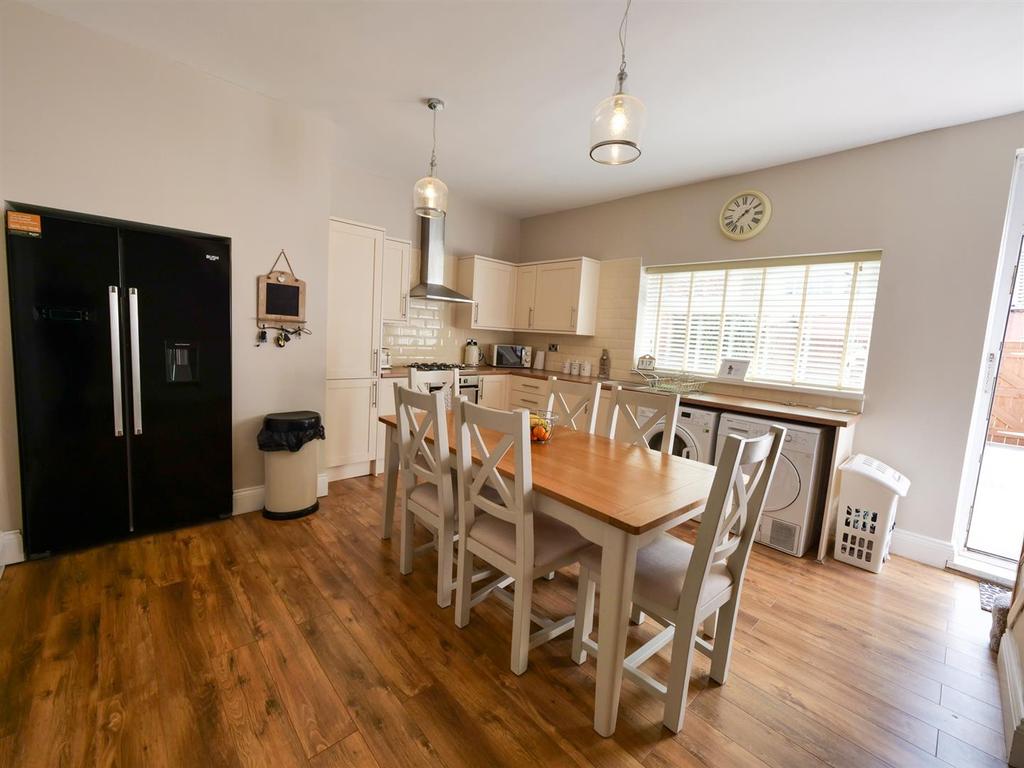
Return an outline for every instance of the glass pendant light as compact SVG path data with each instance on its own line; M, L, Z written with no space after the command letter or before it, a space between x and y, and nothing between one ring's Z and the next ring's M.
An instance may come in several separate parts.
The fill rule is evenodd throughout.
M448 189L445 183L435 176L436 164L436 122L437 112L444 109L444 102L436 98L429 98L426 104L433 114L433 144L428 175L415 183L413 197L415 213L420 216L427 218L437 218L445 216L447 208Z
M616 92L600 102L594 112L590 134L591 143L590 156L596 162L608 165L626 164L635 161L641 154L639 144L646 117L645 107L640 99L625 93L625 82L627 78L625 46L629 12L632 0L627 0L626 9L619 30L621 61L616 80Z

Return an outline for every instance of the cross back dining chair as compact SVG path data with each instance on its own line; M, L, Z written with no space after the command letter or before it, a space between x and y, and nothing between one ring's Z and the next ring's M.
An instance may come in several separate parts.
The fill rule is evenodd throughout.
M694 546L665 532L638 552L632 601L665 628L622 661L624 674L664 702L663 724L675 733L682 729L693 653L695 649L711 658L710 678L721 685L726 682L743 581L755 535L785 435L785 429L775 425L768 434L746 440L732 434L726 439ZM593 610L596 585L600 575L601 549L593 545L582 552L572 653L575 662L584 663L588 651L597 655L601 650L589 637L593 627ZM668 680L664 684L639 668L642 664L671 642L671 660ZM698 635L701 622L718 612L713 644Z
M610 416L608 422L608 437L634 445L647 445L647 437L659 423L664 423L664 435L674 435L678 419L679 405L679 394L648 392L626 389L616 386L613 391L613 398ZM672 439L662 439L660 449L662 453L671 453L673 443Z
M455 624L462 629L469 623L471 608L491 594L513 604L513 621L510 668L517 676L527 671L529 650L573 628L574 615L555 620L531 614L533 580L577 561L577 553L588 543L572 528L534 510L529 414L525 411L500 411L472 404L463 397L455 401L459 537L456 590ZM473 593L473 557L479 558L502 574ZM512 470L508 475L499 471L498 465L510 454ZM514 582L514 596L504 590ZM531 634L531 622L541 627ZM473 462L474 455L481 461L479 465Z
M414 523L417 518L433 532L437 551L437 604L444 608L451 604L455 525L454 489L452 479L452 458L450 453L443 392L438 391L428 394L414 391L396 384L395 396L401 489L400 505L402 524L400 548L400 570L403 575L411 573L414 554L413 541Z
M411 368L409 372L410 380L409 388L417 392L428 393L432 391L438 391L442 392L446 409L451 411L453 399L459 395L459 369L427 371Z
M559 424L573 430L594 434L596 427L601 386L599 382L590 384L560 380L552 375L549 379L549 393L546 408L559 417Z

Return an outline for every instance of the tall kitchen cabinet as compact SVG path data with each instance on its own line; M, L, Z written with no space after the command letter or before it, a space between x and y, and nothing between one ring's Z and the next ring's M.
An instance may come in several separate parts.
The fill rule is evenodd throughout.
M381 304L381 312L383 323L402 323L408 319L413 253L411 241L394 238L386 238L383 247L383 258Z
M380 346L384 268L385 233L383 229L338 219L330 219L327 298L325 431L324 460L330 480L369 473L369 464L377 455L377 406L379 394Z

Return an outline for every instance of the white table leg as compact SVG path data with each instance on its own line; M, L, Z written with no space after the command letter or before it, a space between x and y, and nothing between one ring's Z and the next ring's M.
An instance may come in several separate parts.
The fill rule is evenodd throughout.
M398 453L396 443L397 429L387 425L385 432L385 468L383 498L383 504L380 535L382 539L390 539L392 534L396 496L396 490L398 475Z
M601 566L597 672L595 700L594 729L602 736L611 736L615 730L622 678L622 663L624 658L631 605L637 553L637 538L618 529L609 527L604 537Z

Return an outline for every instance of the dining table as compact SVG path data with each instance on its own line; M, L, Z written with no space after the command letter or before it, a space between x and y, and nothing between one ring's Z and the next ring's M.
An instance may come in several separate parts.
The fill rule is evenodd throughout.
M632 599L637 552L667 530L700 515L711 489L715 470L713 466L593 434L556 426L549 442L531 444L534 509L572 526L586 539L602 547L594 728L602 736L611 736L615 731ZM392 533L398 476L397 421L393 414L378 417L386 429L385 464L381 537L388 540ZM500 473L511 478L515 470L511 451L496 466ZM456 442L450 411L448 415L449 443L454 454Z

